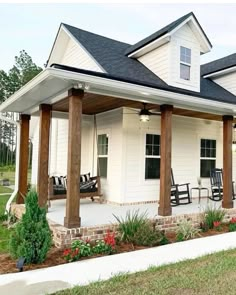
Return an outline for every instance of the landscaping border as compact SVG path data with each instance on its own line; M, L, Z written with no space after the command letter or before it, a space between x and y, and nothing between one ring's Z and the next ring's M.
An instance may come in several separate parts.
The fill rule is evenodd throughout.
M41 295L54 292L77 285L86 285L94 281L106 280L118 274L125 273L133 273L145 270L151 266L160 266L177 262L189 259L194 259L201 256L225 250L236 248L236 232L232 232L219 235L190 240L182 242L165 245L147 249L124 253L100 257L42 269L18 273L0 275L0 294L22 295L20 294L29 295L27 294Z

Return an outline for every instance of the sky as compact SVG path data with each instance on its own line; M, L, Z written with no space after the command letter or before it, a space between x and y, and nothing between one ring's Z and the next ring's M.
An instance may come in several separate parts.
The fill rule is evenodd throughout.
M191 11L193 11L208 37L213 45L212 51L206 54L201 57L201 62L205 63L230 54L236 52L236 4L89 4L78 3L72 4L66 3L57 4L53 3L49 4L4 4L0 3L0 50L1 54L0 63L0 69L7 71L11 68L14 63L14 57L23 49L27 51L37 65L42 66L46 63L60 24L62 22L108 37L133 44L153 33L174 20Z

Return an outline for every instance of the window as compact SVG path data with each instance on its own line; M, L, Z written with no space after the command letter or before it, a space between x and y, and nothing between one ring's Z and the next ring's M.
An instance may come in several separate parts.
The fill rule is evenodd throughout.
M180 49L180 78L186 80L190 80L190 76L191 58L191 49L181 46Z
M150 134L146 134L146 143L145 162L145 179L159 179L160 177L160 135Z
M100 134L102 135L98 135L98 161L100 172L100 176L106 178L107 176L108 155L108 135L106 134Z
M200 176L203 177L210 177L210 171L215 168L216 164L216 140L205 139L201 139L200 154Z

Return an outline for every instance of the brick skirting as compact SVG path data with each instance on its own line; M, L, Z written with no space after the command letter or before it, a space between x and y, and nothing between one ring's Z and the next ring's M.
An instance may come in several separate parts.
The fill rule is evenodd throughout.
M57 248L64 248L70 246L74 240L83 239L89 239L92 241L102 239L104 235L108 230L116 232L119 226L116 224L99 225L91 227L84 227L69 229L48 219L48 222L53 235L53 239L54 243ZM203 213L192 213L188 214L177 215L165 217L156 217L153 221L160 230L165 230L165 232L175 231L177 228L179 223L184 220L189 220L194 225L198 227L203 218ZM12 203L11 210L19 220L25 211L24 205L20 204L20 205ZM225 222L229 221L232 217L236 217L236 207L231 209L225 209L226 213L224 220Z

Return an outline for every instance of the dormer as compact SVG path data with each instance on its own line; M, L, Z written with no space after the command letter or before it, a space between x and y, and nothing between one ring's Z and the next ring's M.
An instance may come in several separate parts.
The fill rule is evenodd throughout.
M210 42L193 13L191 12L168 25L155 33L132 46L129 47L126 51L126 55L131 58L136 59L140 62L169 85L172 86L189 90L200 92L200 55L209 52L212 46Z

